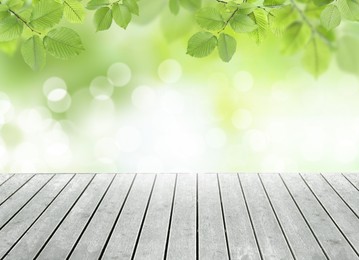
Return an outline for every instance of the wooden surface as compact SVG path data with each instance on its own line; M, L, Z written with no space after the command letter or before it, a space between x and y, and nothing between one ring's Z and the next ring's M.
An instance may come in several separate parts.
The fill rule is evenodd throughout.
M344 260L359 259L359 174L156 174L0 174L0 259L184 259L304 259L337 259Z

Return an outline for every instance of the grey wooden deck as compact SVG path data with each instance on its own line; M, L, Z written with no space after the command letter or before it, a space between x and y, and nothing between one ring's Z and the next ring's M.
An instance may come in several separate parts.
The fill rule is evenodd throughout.
M259 174L157 174L75 174L14 174L1 174L0 179L0 259L7 259L171 259L312 259L359 259L359 175L355 174Z

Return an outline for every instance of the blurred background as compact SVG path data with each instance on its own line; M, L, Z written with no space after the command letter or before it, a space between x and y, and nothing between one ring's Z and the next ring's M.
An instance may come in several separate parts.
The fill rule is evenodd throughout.
M65 62L48 57L46 68L40 72L34 72L24 63L18 50L9 50L5 44L0 47L14 54L0 53L0 172L226 172L314 172L357 171L359 163L359 57L357 33L359 29L355 24L343 23L339 28L337 52L328 71L317 79L303 69L300 63L301 56L285 56L281 54L278 39L270 36L262 45L257 45L245 35L238 37L237 53L229 64L221 62L216 52L208 58L196 59L186 55L187 40L197 29L192 14L182 9L177 17L170 14L166 1L148 1L141 4L141 16L129 25L126 31L113 25L109 31L96 33L91 18L87 17L87 25L78 31L82 37L87 51L75 58Z

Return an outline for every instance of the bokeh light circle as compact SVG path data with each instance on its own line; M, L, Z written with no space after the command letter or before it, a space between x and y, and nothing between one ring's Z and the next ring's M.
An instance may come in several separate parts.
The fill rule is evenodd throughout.
M107 72L107 75L109 80L113 85L117 87L121 87L126 85L130 82L131 78L132 75L131 70L127 64L121 63L114 63L114 64L110 66Z
M104 100L109 99L111 96L113 92L113 87L111 83L109 81L107 77L99 76L92 80L90 86L90 92L93 97L97 99Z
M48 100L48 106L50 109L52 111L56 113L61 113L65 112L70 108L71 104L71 97L67 92L66 94L62 99L55 101Z
M161 80L165 83L173 83L177 82L180 78L182 74L182 68L178 61L172 59L169 59L165 60L159 65L158 70L158 74Z
M53 91L58 89L67 90L67 86L64 80L58 77L50 77L44 82L43 87L43 92L46 97L49 98L49 94L52 93L53 96L54 94ZM59 93L61 93L60 91ZM55 93L56 95L56 92Z

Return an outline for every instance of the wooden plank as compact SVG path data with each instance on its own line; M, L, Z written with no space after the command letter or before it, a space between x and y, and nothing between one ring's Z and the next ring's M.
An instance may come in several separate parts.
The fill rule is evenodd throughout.
M356 252L359 258L359 219L352 211L335 192L328 184L321 175L315 174L302 174L302 176L318 200L324 208L336 225L341 231Z
M355 213L358 217L359 215L359 195L358 191L343 175L339 174L324 174L323 176L324 178L341 197Z
M261 174L260 177L270 200L291 246L296 259L301 259L305 260L310 259L327 259L316 239L297 207L287 190L278 174Z
M8 181L13 175L14 174L1 174L0 172L0 188L4 183L4 182Z
M257 174L241 174L239 176L251 216L261 252L264 259L293 259L290 249L283 234L276 218L264 191L259 178Z
M221 204L219 194L218 183L216 174L198 174L198 227L199 259L229 259L227 248L224 225L222 215Z
M155 182L155 174L138 174L125 204L122 212L112 232L106 248L103 255L103 259L131 259L137 240L138 234L140 230L143 218L146 211L152 189Z
M93 212L99 204L110 183L114 176L113 174L101 174L95 176L95 177L87 189L71 211L56 231L38 256L38 259L51 259L55 254L58 259L65 259L71 251L77 239L85 227L88 221L90 221Z
M344 174L344 175L351 184L359 191L359 174L353 173L349 174Z
M327 255L331 259L357 259L357 256L353 250L334 224L306 185L298 174L284 175L283 173L282 177L300 209Z
M25 206L32 198L34 196L40 191L53 176L49 174L43 174L39 175L36 175L19 190L7 200L0 207L0 229L2 229L7 222L11 220L14 215L18 213L21 208Z
M1 205L13 194L24 185L27 181L35 175L25 174L15 174L11 179L3 184L0 188L0 205Z
M167 259L172 260L179 260L196 259L196 174L179 174L177 178L176 192L174 205L171 225L168 248L167 255Z
M64 187L68 183L70 179L73 175L67 174L58 174L42 189L39 192L8 224L0 231L0 258L2 258L11 248L16 242L26 231L39 216L48 206Z
M223 207L226 223L230 253L232 259L260 259L260 254L258 246L256 242L255 236L245 203L237 174L220 174L219 178L221 190Z
M164 259L165 250L167 241L168 226L170 221L175 181L175 174L162 174L157 177L146 217L140 236L135 254L135 259Z
M98 259L105 244L108 236L120 210L122 207L130 188L134 178L135 174L117 174L112 184L102 202L85 231L71 255L70 259L85 259L89 260L94 259Z
M66 187L49 207L26 233L9 253L7 258L19 260L34 259L36 255L52 233L66 215L85 189L93 177L91 174L77 174L74 178Z

